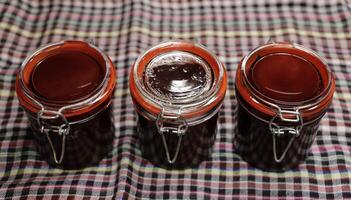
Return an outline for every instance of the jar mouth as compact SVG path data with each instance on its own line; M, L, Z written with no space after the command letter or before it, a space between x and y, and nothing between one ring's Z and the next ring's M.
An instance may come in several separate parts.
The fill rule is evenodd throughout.
M224 67L217 58L202 45L187 41L169 41L153 47L148 50L137 59L131 71L130 80L130 89L133 99L146 111L149 116L157 117L160 112L166 112L181 115L187 118L200 118L208 112L221 103L224 97L226 88L226 73ZM171 72L175 69L175 73Z
M282 43L272 43L256 48L248 55L243 59L240 70L243 75L243 81L251 95L253 95L257 101L261 102L269 106L285 108L303 109L315 106L321 102L330 90L332 82L331 72L327 69L327 65L323 58L314 52L298 44ZM273 66L272 62L278 62L278 56L281 61L280 65ZM263 69L253 73L251 70L256 69L258 65ZM272 70L266 73L262 70ZM294 63L297 65L289 66ZM290 61L290 63L283 62Z
M101 95L107 87L109 80L111 72L109 59L107 57L100 49L93 45L83 41L73 40L66 40L58 42L55 43L51 43L40 48L30 55L25 59L21 66L21 70L19 74L19 80L22 88L24 92L29 98L34 99L36 103L42 104L42 106L52 108L59 108L68 106L72 109L77 109L87 104L88 103L92 103L98 101ZM96 86L91 89L88 93L77 98L67 100L63 99L52 99L43 97L36 89L35 87L30 87L33 77L33 73L36 69L38 64L42 62L46 59L56 55L59 55L65 53L80 53L85 54L90 57L96 61L101 72L103 73ZM81 48L85 48L83 52Z

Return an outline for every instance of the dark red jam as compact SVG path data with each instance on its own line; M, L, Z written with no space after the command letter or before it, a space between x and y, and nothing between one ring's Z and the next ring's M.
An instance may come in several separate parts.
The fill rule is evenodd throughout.
M235 86L238 104L237 120L238 122L235 138L235 148L242 158L254 166L267 171L283 171L296 166L305 159L314 140L318 130L319 122L325 113L327 108L331 102L335 86L334 79L332 75L321 58L311 51L300 46L284 43L276 43L263 46L256 49L243 59L238 66Z
M187 42L167 42L152 48L139 58L131 70L130 81L130 89L138 116L138 122L137 126L139 135L140 145L143 156L156 165L161 167L170 168L184 168L196 166L210 155L216 137L218 116L218 111L224 98L226 86L226 76L224 67L219 63L215 57L211 54L202 46Z
M150 120L144 117L140 114L138 114L138 121L137 128L139 135L140 147L144 157L156 165L165 168L182 168L195 167L208 158L212 151L212 147L216 139L218 115L217 113L206 121L196 125L189 127L185 135L182 137L177 158L174 163L169 163L164 147L162 138L159 134L154 120ZM169 153L171 157L175 155L177 151L177 147L179 138L177 134L168 131L165 138L168 148Z
M77 51L68 51L51 55L39 62L32 72L31 79L31 86L36 94L41 97L53 101L69 101L82 99L93 92L101 83L104 77L104 70L94 58L84 53Z
M65 149L63 159L59 164L55 162L50 144L44 134L40 132L40 128L36 119L29 115L29 121L31 125L31 133L34 140L34 145L37 151L40 155L41 159L46 160L50 165L65 169L79 169L98 164L102 158L106 158L111 151L112 151L115 128L113 122L113 106L111 104L104 108L101 108L101 112L93 116L86 121L71 125L69 133L65 138ZM50 132L50 138L57 153L58 160L61 155L62 147L62 137L55 132Z
M50 44L40 49L34 54L25 60L19 73L16 83L16 90L20 103L28 115L35 146L42 158L52 165L66 169L77 169L96 164L111 151L114 134L114 128L112 111L113 109L111 101L115 84L115 73L113 64L101 51L91 44L79 41L66 41L57 43Z
M156 66L151 68L147 68L145 78L150 80L144 80L148 83L148 90L158 96L163 96L168 98L175 99L189 98L189 96L195 95L205 87L206 79L212 80L212 76L206 77L206 72L204 68L200 64L196 63L183 63L179 64L169 65L164 65Z
M313 64L302 58L294 55L278 53L269 55L259 58L259 60L254 63L252 68L250 68L250 75L249 77L257 90L264 95L271 98L279 101L292 102L301 102L316 97L321 92L323 88L320 76Z

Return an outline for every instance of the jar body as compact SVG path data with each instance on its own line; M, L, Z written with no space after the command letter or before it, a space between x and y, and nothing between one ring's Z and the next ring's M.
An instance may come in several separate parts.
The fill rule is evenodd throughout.
M71 125L69 134L65 138L65 149L63 158L60 163L56 163L52 154L52 147L46 135L40 131L40 127L35 114L26 112L28 116L35 147L41 158L53 166L65 169L78 169L97 164L101 159L107 156L109 152L111 152L113 145L114 134L115 128L113 122L113 105L110 104L89 120ZM55 133L49 133L52 144L59 157L62 149L62 137Z
M162 138L157 129L155 120L148 119L138 113L137 129L139 137L140 145L143 156L156 165L165 168L183 168L197 166L202 161L208 158L212 151L212 147L216 138L217 129L218 113L207 120L197 125L189 126L187 131L182 138L175 134L165 134L165 138L170 156L176 155L178 141L181 140L177 160L171 164L168 161Z
M324 115L332 100L335 88L335 82L334 77L328 69L325 61L314 52L297 44L285 43L271 43L256 48L240 62L236 73L235 88L236 96L238 104L237 119L238 123L234 142L237 152L251 165L267 171L284 171L297 166L300 162L304 161L317 134L320 120Z
M273 141L273 135L269 127L269 121L264 121L248 111L246 107L238 100L237 122L237 127L234 139L234 145L238 154L251 165L266 171L276 171L278 172L287 170L296 167L300 163L304 161L308 155L312 145L318 132L319 123L322 116L310 123L305 125L302 127L298 136L294 136L290 134L277 135L275 145ZM278 157L282 155L287 148L286 154L281 162L276 162L273 158L274 154L273 149L274 144L276 147L276 153ZM291 147L287 149L290 140L292 141ZM237 96L238 99L241 97Z

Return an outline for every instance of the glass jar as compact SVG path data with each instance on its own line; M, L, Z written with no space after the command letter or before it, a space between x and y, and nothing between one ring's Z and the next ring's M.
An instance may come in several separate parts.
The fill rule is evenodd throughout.
M43 159L53 166L66 169L76 169L98 163L111 149L114 136L114 129L112 109L112 98L115 86L115 67L108 57L94 45L81 41L68 40L49 44L41 48L25 59L17 76L16 83L16 91L20 104L27 114L33 135L35 147Z
M195 166L208 157L211 151L214 142L217 129L218 112L222 104L225 95L227 84L227 78L225 68L214 55L201 45L190 42L180 41L170 41L153 47L137 59L130 72L130 92L134 103L138 118L137 125L142 154L152 162L159 166L169 168L181 168Z
M271 171L283 171L296 166L305 159L314 140L318 129L319 123L331 102L335 88L335 81L333 75L327 68L326 62L314 52L299 45L288 43L271 43L256 48L239 63L236 75L235 88L238 105L237 119L238 123L235 139L235 147L244 160L248 161L252 165L261 169Z

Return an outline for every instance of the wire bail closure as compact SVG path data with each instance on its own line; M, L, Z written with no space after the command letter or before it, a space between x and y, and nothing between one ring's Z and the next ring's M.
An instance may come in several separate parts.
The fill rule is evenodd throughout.
M165 112L165 108L163 107L160 113L157 117L156 122L156 126L159 134L161 135L164 148L164 149L166 153L167 159L170 164L173 164L176 160L178 156L183 135L185 135L186 132L188 128L188 124L186 120L181 115L181 110L180 108L176 114L172 113L167 113ZM176 152L174 154L172 158L171 158L168 146L166 141L165 134L165 133L176 134L178 135L178 139L176 148Z
M273 152L274 158L277 163L280 163L285 157L295 138L299 136L300 131L303 126L303 120L300 113L298 109L294 110L282 110L279 106L275 107L278 109L277 114L270 120L269 124L269 128L272 134L273 146ZM276 140L276 136L280 136L286 134L284 133L288 133L293 135L290 139L282 154L278 157L277 153ZM286 122L295 123L299 124L294 127L282 126L280 126L274 122L278 117L281 121ZM284 114L292 115L295 117L293 118L288 118L284 117Z
M60 164L64 158L65 148L66 136L69 134L70 130L70 124L67 119L62 112L66 109L74 106L75 105L61 107L58 111L48 110L45 109L44 105L32 97L28 96L36 105L40 107L40 109L37 113L37 119L36 119L40 129L40 132L45 134L47 138L50 145L50 147L52 151L54 160L56 164ZM49 134L51 132L53 132L61 136L61 152L60 157L61 158L57 159L57 154L52 141ZM62 123L52 123L54 122L49 123L49 121L58 120L56 119L61 119Z
M60 164L62 161L64 157L65 151L65 143L66 137L69 133L70 129L70 125L68 121L65 117L60 111L56 111L46 110L43 107L37 114L37 121L40 128L40 132L45 134L49 142L53 155L54 160L56 164ZM61 149L60 158L58 159L57 153L55 149L52 141L49 134L51 132L56 133L60 136L61 140ZM56 121L61 121L61 123L57 123ZM55 123L51 122L55 120Z

